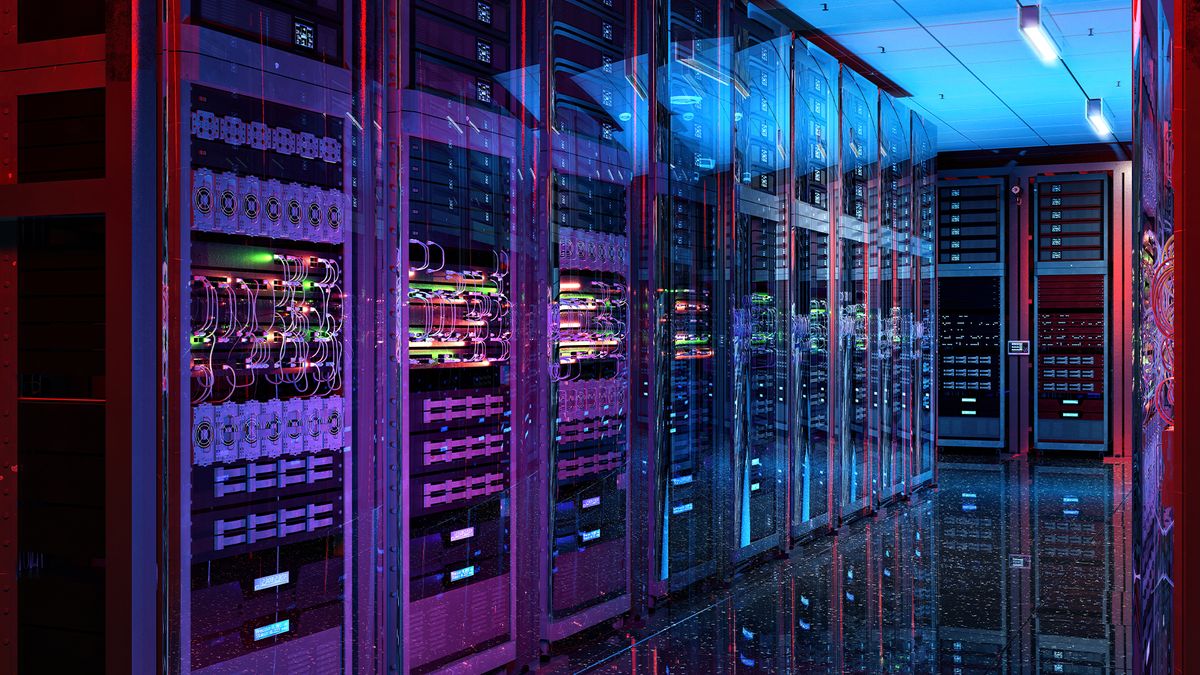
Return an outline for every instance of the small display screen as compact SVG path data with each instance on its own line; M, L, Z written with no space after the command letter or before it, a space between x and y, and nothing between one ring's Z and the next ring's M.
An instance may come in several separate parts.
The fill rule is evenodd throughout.
M298 18L294 20L293 41L296 46L306 49L315 49L316 45L316 30L313 24Z

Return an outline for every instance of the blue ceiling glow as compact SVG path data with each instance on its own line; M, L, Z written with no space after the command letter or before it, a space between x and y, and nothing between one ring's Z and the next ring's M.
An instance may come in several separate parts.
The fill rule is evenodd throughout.
M797 15L838 42L913 95L908 104L937 123L939 151L1092 143L1099 140L1085 116L1086 98L1102 98L1112 114L1115 137L1122 142L1130 141L1132 125L1132 12L1129 0L1045 0L1042 4L1061 32L1061 52L1070 72L1059 63L1044 66L1020 35L1015 0L782 0Z

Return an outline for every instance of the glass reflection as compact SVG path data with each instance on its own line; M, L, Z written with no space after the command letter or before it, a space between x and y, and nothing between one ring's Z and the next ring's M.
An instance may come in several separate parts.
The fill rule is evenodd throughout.
M876 517L857 521L833 536L794 549L789 560L754 568L736 578L731 589L710 591L658 610L645 625L623 636L595 637L547 664L544 672L649 673L741 673L878 672L935 673L1124 672L1129 663L1128 563L1129 465L1086 462L1029 463L1018 460L1004 464L973 462L939 464L939 488L917 494L911 503L887 508Z

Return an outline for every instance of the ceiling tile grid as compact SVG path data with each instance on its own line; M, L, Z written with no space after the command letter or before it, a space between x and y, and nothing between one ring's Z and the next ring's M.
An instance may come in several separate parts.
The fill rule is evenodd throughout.
M790 9L912 94L907 103L939 125L939 150L948 151L1099 142L1084 116L1086 97L1102 97L1113 118L1114 133L1118 141L1130 141L1132 125L1131 48L1132 11L1128 0L1045 0L1041 5L1056 26L1063 64L1043 65L1024 42L1017 28L1017 3L1012 0L784 0Z

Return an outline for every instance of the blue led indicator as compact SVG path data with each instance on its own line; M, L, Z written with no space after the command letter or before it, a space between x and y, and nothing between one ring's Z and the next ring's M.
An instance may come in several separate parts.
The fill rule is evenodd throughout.
M601 534L601 529L596 529L588 531L581 533L581 539L585 542L594 540L599 538Z
M290 620L285 620L287 619L260 627L254 629L254 640L259 641L271 637L277 636L286 633L290 631Z
M464 568L452 571L450 577L451 582L455 582L473 576L477 570L473 565Z
M254 591L260 591L288 584L290 580L290 572L286 571L254 579Z

